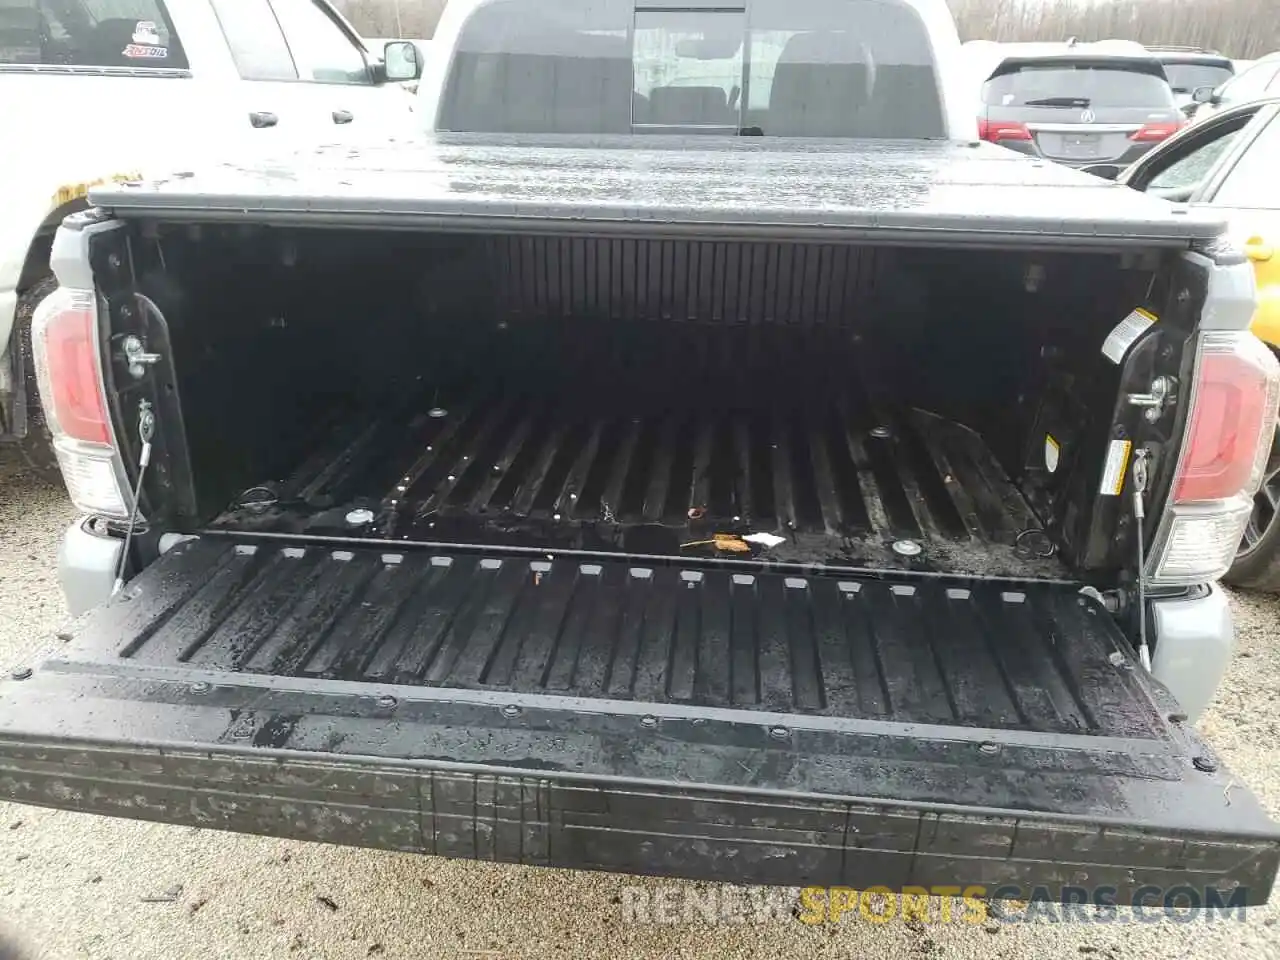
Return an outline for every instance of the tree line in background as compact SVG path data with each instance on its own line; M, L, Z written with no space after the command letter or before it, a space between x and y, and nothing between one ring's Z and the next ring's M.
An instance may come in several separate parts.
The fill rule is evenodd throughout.
M426 39L432 38L437 23L446 4L446 0L334 0L337 7L363 37L386 38Z
M1235 58L1251 59L1280 49L1280 0L1055 0L949 0L958 22L962 38L1008 41L1061 40L1074 36L1083 41L1110 38L1135 40L1147 44L1173 44L1213 48ZM338 0L338 5L362 35L372 37L430 38L447 0Z
M1005 41L1063 40L1073 36L1081 40L1120 39L1133 40L1149 45L1185 45L1217 50L1234 58L1251 59L1280 50L1280 4L1275 0L1101 0L1095 3L1082 0L949 0L963 40L982 39Z

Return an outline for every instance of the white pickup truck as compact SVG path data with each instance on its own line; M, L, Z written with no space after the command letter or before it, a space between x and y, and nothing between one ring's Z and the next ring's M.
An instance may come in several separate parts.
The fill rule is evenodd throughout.
M418 77L421 59L412 43L390 42L373 57L349 24L323 0L18 0L0 4L0 125L7 145L0 157L0 363L0 439L18 442L34 468L55 471L24 346L31 313L50 288L48 254L55 228L67 214L84 205L88 187L104 182L165 174L215 148L278 149L288 141L346 141L412 130L413 97L397 83Z

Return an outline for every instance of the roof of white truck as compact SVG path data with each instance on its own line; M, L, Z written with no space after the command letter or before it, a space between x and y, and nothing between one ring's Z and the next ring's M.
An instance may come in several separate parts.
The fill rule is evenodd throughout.
M111 211L190 219L422 225L450 229L528 229L532 221L561 230L712 231L721 236L900 235L1128 244L1218 237L1226 227L1219 214L1182 208L1112 183L987 144L949 141L790 140L777 138L505 136L455 134L365 147L321 147L266 162L226 162L159 182L101 186L91 191L92 202Z

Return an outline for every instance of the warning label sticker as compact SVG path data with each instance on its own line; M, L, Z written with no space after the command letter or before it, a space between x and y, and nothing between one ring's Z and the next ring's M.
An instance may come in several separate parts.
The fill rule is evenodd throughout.
M1112 330L1103 343L1101 352L1113 363L1119 365L1122 361L1125 354L1135 341L1157 321L1157 317L1144 309L1138 308L1133 311Z
M1056 439L1050 434L1046 434L1044 454L1046 469L1051 473L1055 473L1058 468L1060 460L1060 446Z
M1119 496L1122 491L1127 470L1132 444L1129 440L1112 440L1109 444L1103 467L1099 493L1103 496Z

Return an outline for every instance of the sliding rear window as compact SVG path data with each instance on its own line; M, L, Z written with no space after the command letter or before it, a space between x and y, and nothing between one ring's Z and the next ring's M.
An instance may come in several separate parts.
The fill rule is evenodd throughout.
M1172 109L1174 105L1171 88L1157 67L1142 63L1128 64L1123 61L1067 61L1055 59L1002 64L997 73L983 86L983 100L988 106L1061 108L1066 107L1145 107L1155 109Z
M648 5L648 0L497 0L478 9L463 27L442 101L439 127L451 130L520 133L710 132L809 137L869 137L940 138L946 136L938 82L927 31L912 8L892 0L752 0L742 8L681 9L678 4Z
M44 66L106 68L154 68L185 69L189 64L162 0L0 0L0 66Z

